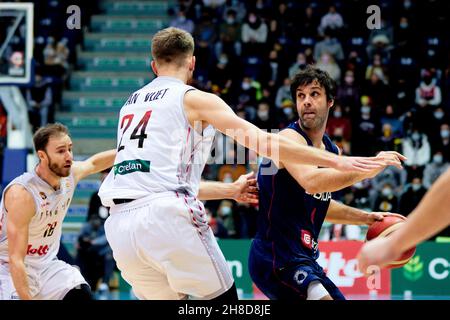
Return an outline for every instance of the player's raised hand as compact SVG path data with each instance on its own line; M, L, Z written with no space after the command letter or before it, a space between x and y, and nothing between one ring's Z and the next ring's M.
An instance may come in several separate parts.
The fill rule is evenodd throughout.
M239 203L245 203L258 204L258 192L255 175L253 171L249 173L242 175L233 183L236 187L236 191L233 197L233 199Z
M400 169L403 169L402 162L406 160L407 158L401 154L397 152L393 151L381 151L381 152L377 154L377 156L373 159L377 159L384 163L382 167L375 169L369 172L366 176L368 178L372 178L379 174L382 171L387 167L390 166L394 166Z

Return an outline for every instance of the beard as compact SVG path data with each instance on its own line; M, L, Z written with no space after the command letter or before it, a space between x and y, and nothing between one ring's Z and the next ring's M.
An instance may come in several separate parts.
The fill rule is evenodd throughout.
M49 161L48 167L50 171L54 173L56 176L61 177L68 177L70 174L71 167L67 168L63 167L66 165L64 164L59 166L51 160L50 156L47 154Z
M311 119L310 118L306 119L304 116L300 116L300 121L303 128L311 130L314 129L319 129L323 127L328 117L315 114L315 117Z

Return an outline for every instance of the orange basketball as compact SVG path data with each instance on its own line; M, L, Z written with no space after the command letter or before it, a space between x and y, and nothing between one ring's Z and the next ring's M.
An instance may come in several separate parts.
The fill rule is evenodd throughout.
M399 228L406 221L406 217L396 214L392 216L385 216L382 221L377 221L370 226L369 227L366 236L366 241L368 241L378 237L385 237ZM414 256L416 250L416 246L404 252L397 260L393 261L386 266L388 268L396 268L400 267L404 265Z

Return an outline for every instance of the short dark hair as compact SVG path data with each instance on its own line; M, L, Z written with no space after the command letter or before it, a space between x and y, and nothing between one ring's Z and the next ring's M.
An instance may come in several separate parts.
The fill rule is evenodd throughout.
M296 92L299 87L302 86L308 85L316 81L325 89L326 95L328 101L334 99L336 94L336 83L329 75L326 71L308 65L303 68L296 74L292 80L290 88L292 98L295 103L296 99Z
M36 152L40 150L45 151L47 145L50 138L55 136L59 136L64 134L69 135L69 132L67 127L60 123L52 123L38 129L35 133L33 137L33 141Z

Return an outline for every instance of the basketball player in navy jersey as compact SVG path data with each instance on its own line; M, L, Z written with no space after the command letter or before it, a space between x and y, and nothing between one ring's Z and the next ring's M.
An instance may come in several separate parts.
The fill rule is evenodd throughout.
M269 299L296 300L318 300L345 299L339 290L325 274L323 270L316 261L319 255L318 238L321 227L325 219L332 223L369 225L378 220L382 220L385 213L370 213L341 204L331 199L331 193L364 179L373 177L385 168L379 168L367 173L341 173L336 170L301 164L277 162L271 161L263 161L258 174L259 198L258 231L252 243L249 259L250 274L254 283ZM329 111L333 104L335 85L327 73L309 66L294 77L291 86L291 94L297 106L299 120L291 124L279 134L295 141L299 144L311 146L339 154L339 149L325 133L326 124ZM383 152L376 156L386 160L386 165L395 165L401 168L401 161L406 158L395 152Z

